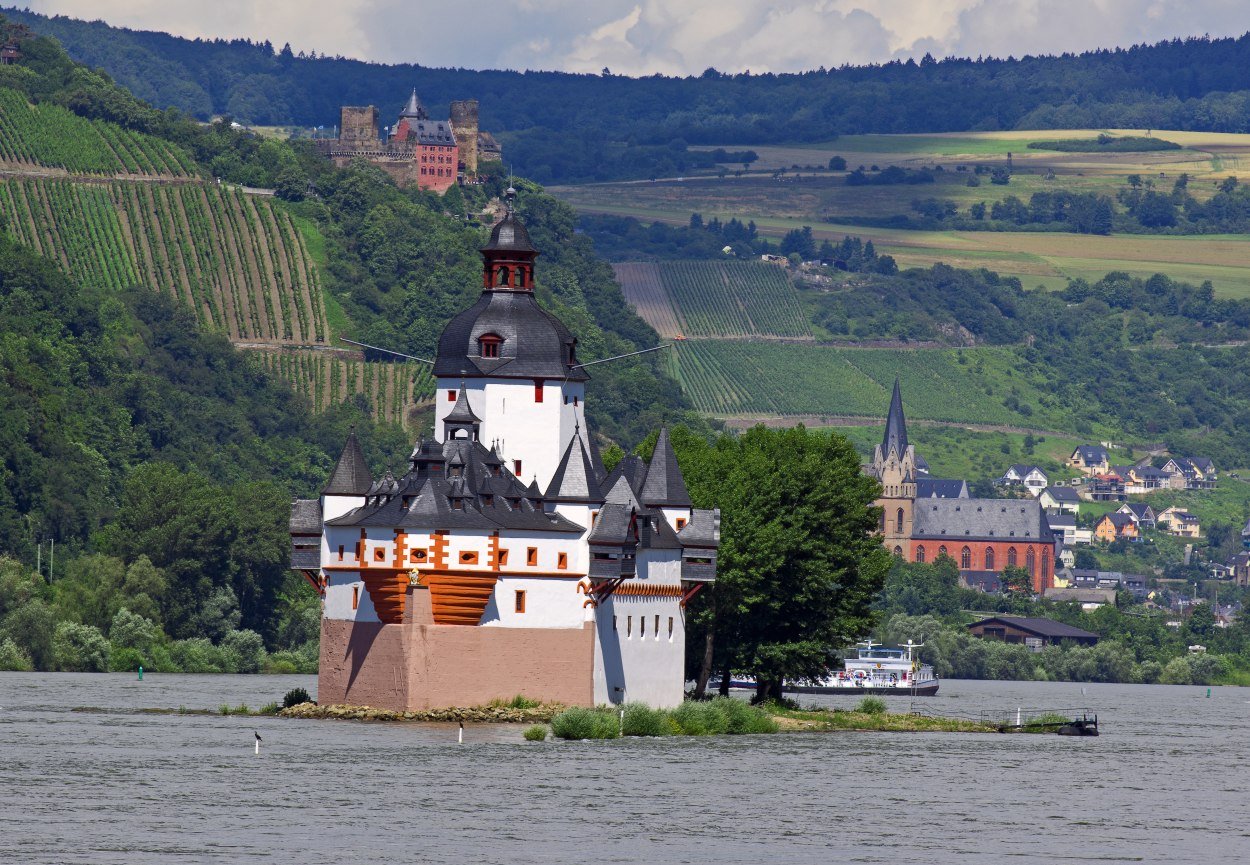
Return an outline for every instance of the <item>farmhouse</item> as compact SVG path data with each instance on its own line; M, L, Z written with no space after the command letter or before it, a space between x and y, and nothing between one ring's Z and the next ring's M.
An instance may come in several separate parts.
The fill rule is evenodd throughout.
M1035 618L996 616L968 625L969 632L976 637L996 639L1015 644L1023 644L1035 651L1041 651L1045 646L1069 643L1080 645L1095 645L1099 638L1097 634L1046 618Z
M474 705L518 695L580 706L636 700L660 707L681 703L684 683L685 602L715 577L720 511L693 508L667 432L661 431L649 464L633 457L606 474L585 421L586 372L576 359L577 338L534 298L535 250L510 201L483 251L483 290L476 303L452 318L440 337L434 368L440 410L433 437L415 442L404 473L373 476L353 434L319 498L292 504L292 568L304 574L323 596L319 700L401 710Z

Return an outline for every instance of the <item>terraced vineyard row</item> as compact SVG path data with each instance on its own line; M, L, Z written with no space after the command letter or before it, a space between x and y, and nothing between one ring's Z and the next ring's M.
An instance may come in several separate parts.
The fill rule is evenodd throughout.
M680 319L664 286L660 273L663 263L645 262L612 264L614 273L626 299L643 319L662 337L669 338L685 334L686 329Z
M175 177L193 177L198 173L194 162L186 152L171 143L103 121L91 122L59 106L47 104L31 105L21 92L0 87L0 164L60 168L72 173L110 175L124 174Z
M253 352L257 360L266 370L288 382L294 389L308 397L315 410L322 411L358 394L363 396L376 420L408 426L410 409L416 404L432 397L435 386L427 366L417 363L366 362L337 352L291 349L270 350L264 349Z
M884 414L895 376L900 379L908 416L938 421L1035 426L1039 418L1008 409L1003 400L1012 393L1018 401L1035 407L1043 396L1013 372L1012 350L994 348L947 350L836 349L828 347L733 340L692 340L679 343L673 352L666 352L668 365L700 412L716 415L838 415L876 417ZM1046 417L1047 422L1065 428L1061 418Z
M664 285L686 327L686 336L710 337L763 336L810 338L809 320L798 293L781 268L759 262L731 261L675 261L656 264Z
M116 289L139 283L173 294L197 312L202 321L235 340L301 344L327 341L329 334L319 276L291 217L267 200L202 184L169 185L126 182L88 183L59 180L14 179L0 183L0 212L6 229L20 241L62 264L65 270L83 283Z

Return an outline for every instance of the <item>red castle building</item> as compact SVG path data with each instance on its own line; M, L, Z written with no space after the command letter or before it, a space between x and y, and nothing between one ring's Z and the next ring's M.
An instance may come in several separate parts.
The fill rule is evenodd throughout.
M392 143L412 148L416 183L419 189L431 189L440 193L444 192L457 182L459 160L459 147L450 120L432 120L418 98L415 88L391 133Z

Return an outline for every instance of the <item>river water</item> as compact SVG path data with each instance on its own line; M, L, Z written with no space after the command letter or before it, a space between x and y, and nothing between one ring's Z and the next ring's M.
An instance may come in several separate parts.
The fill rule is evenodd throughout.
M0 863L282 862L294 865L367 862L562 863L726 863L1235 862L1250 856L1246 811L1250 795L1250 689L1194 687L943 681L939 696L916 702L937 713L976 716L983 710L1088 707L1099 714L1104 734L1097 739L1036 735L829 733L717 738L526 743L518 726L468 727L463 745L456 745L456 725L401 725L256 717L135 714L142 707L213 708L225 702L259 707L299 684L315 694L315 678L295 676L98 675L0 673ZM260 756L254 755L254 730L263 737ZM891 698L894 710L907 708L908 699Z

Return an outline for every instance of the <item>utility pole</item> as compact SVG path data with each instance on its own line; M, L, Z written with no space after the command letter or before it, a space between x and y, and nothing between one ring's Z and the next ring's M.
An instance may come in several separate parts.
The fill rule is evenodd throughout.
M55 540L54 538L50 540L50 566L48 579L49 583L53 583L54 560L55 544Z
M42 542L40 541L37 546L37 574L42 578L41 562Z

